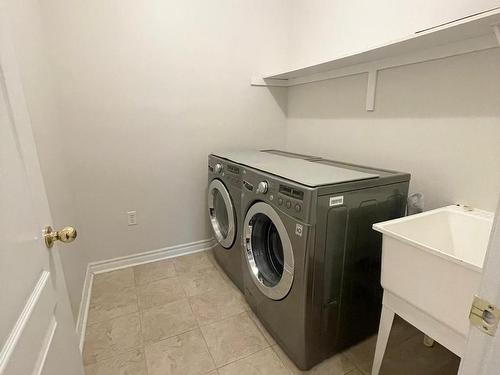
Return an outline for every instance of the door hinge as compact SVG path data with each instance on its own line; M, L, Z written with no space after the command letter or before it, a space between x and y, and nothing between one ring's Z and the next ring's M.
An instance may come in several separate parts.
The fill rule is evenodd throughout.
M472 325L476 327L483 332L491 336L495 336L499 322L500 318L500 309L495 306L487 301L475 295L470 312L469 319Z

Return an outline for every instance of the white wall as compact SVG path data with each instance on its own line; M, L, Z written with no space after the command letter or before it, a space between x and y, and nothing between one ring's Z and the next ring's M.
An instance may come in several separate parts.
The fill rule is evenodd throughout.
M290 25L289 64L293 69L326 61L336 57L360 51L397 40L408 36L418 31L473 14L500 6L500 0L379 0L375 1L359 0L290 0ZM266 73L275 73L275 70L265 70Z
M49 51L55 76L62 130L57 139L67 143L64 162L70 166L66 181L75 197L73 206L79 219L79 241L89 261L97 261L209 238L205 198L208 152L222 148L258 148L284 146L285 135L286 89L251 88L250 78L269 64L283 67L286 47L286 0L256 0L241 2L226 0L207 1L199 0L177 1L88 0L82 1L46 0L41 3L49 37ZM77 267L68 261L69 272L80 276L67 281L75 308L79 302L85 263ZM127 227L127 210L137 210L138 226ZM42 159L49 159L50 147L41 147ZM55 176L47 175L48 184L56 184Z
M290 88L288 95L287 149L329 157L334 159L404 171L412 173L411 190L425 193L426 208L430 209L448 204L463 203L494 211L499 197L500 185L500 48L487 51L379 72L375 112L365 112L366 74Z

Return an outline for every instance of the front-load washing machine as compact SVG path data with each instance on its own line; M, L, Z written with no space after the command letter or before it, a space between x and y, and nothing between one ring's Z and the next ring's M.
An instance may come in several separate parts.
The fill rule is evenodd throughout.
M399 217L404 214L410 174L368 168L335 162L314 162L296 159L280 163L278 159L261 164L243 157L236 161L241 165L243 186L241 204L243 247L245 263L244 272L244 288L247 301L255 313L277 342L300 369L308 369L337 352L358 342L377 331L380 313L382 292L380 284L381 238L372 228L373 223Z
M208 155L208 197L207 201L209 218L215 239L217 243L214 249L214 256L219 265L238 288L243 291L241 236L240 226L242 222L240 218L241 212L240 206L242 182L242 170L240 165L231 159L239 159L243 154L246 161L262 163L272 160L283 158L301 158L315 160L319 158L304 155L291 153L284 151L269 150L265 151L224 152Z

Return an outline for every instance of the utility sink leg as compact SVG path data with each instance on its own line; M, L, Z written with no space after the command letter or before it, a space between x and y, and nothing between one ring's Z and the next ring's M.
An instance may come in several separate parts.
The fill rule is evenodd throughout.
M393 311L384 305L383 304L381 315L379 329L377 338L375 354L372 369L371 375L378 375L381 367L382 361L384 356L393 322L395 314Z
M432 338L426 335L424 335L423 343L425 346L430 348L434 346L435 342Z

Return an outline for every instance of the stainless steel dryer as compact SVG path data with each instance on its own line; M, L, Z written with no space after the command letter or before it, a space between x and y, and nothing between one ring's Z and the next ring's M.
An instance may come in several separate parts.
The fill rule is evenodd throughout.
M242 170L240 165L225 159L212 155L208 155L208 212L210 221L214 236L217 241L217 245L214 249L214 256L218 263L228 276L239 289L243 291L243 281L241 259L241 240L238 238L240 231L238 226L241 226L242 220L240 220L241 210L240 206L242 181L241 176Z
M328 161L313 162L301 160L271 161L261 164L243 157L236 161L242 166L243 189L241 203L244 258L244 288L247 302L277 342L300 369L308 369L337 352L356 343L377 331L381 304L382 291L380 281L381 237L371 229L373 223L399 217L404 214L410 174L381 170Z

